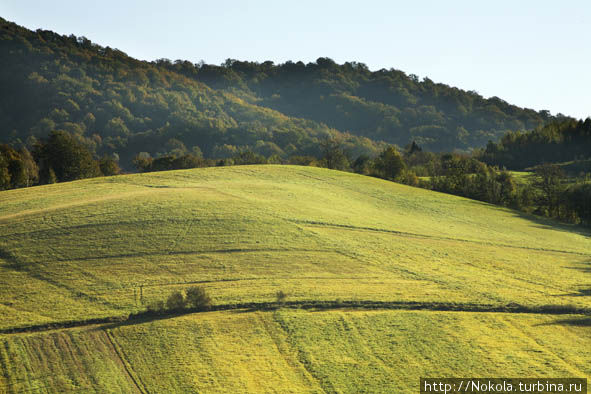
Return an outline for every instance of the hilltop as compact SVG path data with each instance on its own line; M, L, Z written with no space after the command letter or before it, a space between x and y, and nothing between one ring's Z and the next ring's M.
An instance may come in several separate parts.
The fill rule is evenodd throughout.
M208 168L98 178L0 192L0 366L0 390L14 392L30 390L53 391L258 391L273 390L297 392L380 390L416 391L419 376L453 375L544 376L591 377L588 337L590 234L582 229L479 202L363 176L320 168L269 165ZM215 311L120 321L130 314L143 311L147 304L194 285L204 287L212 297ZM277 290L287 293L285 305L272 307Z

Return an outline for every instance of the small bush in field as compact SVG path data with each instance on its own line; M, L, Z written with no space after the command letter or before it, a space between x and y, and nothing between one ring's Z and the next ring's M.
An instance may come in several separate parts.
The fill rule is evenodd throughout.
M187 304L187 301L184 296L180 291L174 291L168 298L166 302L166 309L173 311L176 311L181 310L185 308Z
M189 288L186 292L186 300L189 307L195 308L201 310L205 310L211 308L211 299L204 288L196 286Z
M276 298L277 302L282 303L286 301L287 295L284 291L280 290L276 293Z
M147 305L147 311L153 313L162 313L165 309L165 304L163 301L159 300L157 301L155 301Z

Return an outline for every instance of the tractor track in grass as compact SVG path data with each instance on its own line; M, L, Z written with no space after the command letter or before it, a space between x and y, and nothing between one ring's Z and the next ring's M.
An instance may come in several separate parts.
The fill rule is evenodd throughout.
M10 334L31 333L74 328L81 328L94 326L98 328L105 326L112 327L120 325L130 325L150 321L171 318L196 313L223 311L241 311L245 312L266 311L272 311L282 308L298 309L312 311L339 310L396 310L419 311L462 312L489 313L507 313L553 315L582 315L591 316L591 308L582 308L566 305L549 305L531 306L515 304L494 305L467 303L423 302L377 301L303 301L269 302L257 302L214 305L207 309L187 309L180 311L166 311L158 313L144 312L122 316L114 316L81 320L75 320L0 329L0 334Z
M108 342L119 359L127 375L133 383L139 392L143 394L148 394L149 392L144 384L133 370L124 352L116 342L112 334L109 330L104 330L106 338Z
M185 256L198 255L218 254L245 253L296 253L301 252L305 253L312 252L318 252L339 254L340 252L329 249L324 250L322 249L274 248L231 248L229 249L190 250L180 251L166 251L148 252L128 253L83 257L65 258L55 257L53 261L60 262L74 262L89 261L111 259L119 259L145 257Z

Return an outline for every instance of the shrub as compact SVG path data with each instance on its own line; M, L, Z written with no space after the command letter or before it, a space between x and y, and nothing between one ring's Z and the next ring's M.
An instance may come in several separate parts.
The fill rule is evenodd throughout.
M287 296L287 294L281 290L279 290L276 294L276 298L277 302L282 303L286 300Z
M159 300L148 304L147 309L148 312L155 313L162 313L165 309L165 304L163 301Z
M180 291L176 291L169 296L166 302L166 309L173 311L176 311L184 309L187 303L187 301L184 296Z
M211 308L211 299L204 288L196 286L189 288L186 292L186 301L189 306L201 310L205 310Z

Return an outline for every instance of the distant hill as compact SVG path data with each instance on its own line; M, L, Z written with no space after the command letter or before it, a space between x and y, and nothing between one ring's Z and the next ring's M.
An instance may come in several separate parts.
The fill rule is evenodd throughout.
M497 138L507 131L532 129L554 119L545 111L537 112L512 106L498 98L486 99L474 92L468 92L394 70L369 71L365 65L353 62L339 65L324 57L310 64L288 62L279 66L267 61L261 64L231 60L220 66L163 60L152 62L139 61L116 49L97 45L84 37L64 36L45 30L31 31L0 18L0 142L31 144L35 138L45 138L51 130L65 130L75 135L98 154L117 153L123 166L130 166L132 157L140 152L147 152L154 156L168 153L201 152L208 157L228 157L246 149L268 156L316 155L320 153L319 142L331 136L343 140L345 147L353 158L361 154L375 155L386 142L403 146L414 140L428 150L472 149Z
M312 119L343 131L403 146L414 140L420 145L433 151L467 150L485 145L490 140L496 140L508 130L529 130L553 119L546 110L538 112L512 105L497 97L485 99L474 91L466 91L443 84L433 82L428 77L420 81L417 76L393 69L371 72L364 63L350 62L340 65L328 58L319 58L315 63L289 62L278 65L268 62L262 64L228 59L222 66L202 65L194 66L187 62L159 61L165 67L200 81L213 88L228 91L257 103L277 110L288 115Z

